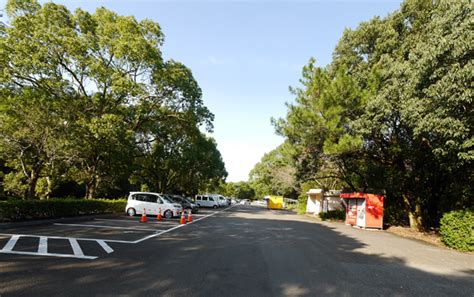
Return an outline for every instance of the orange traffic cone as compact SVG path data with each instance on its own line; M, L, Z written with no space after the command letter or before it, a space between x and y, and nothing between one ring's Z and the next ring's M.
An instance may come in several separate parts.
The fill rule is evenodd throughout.
M189 208L188 213L189 211L188 218L187 222L192 222L192 210L190 209Z
M159 210L157 217L157 220L160 221L162 220L161 209L160 207Z
M181 214L180 223L180 225L185 224L186 224L185 213L184 209Z
M145 208L140 219L141 224L142 223L146 223L147 221L146 212Z

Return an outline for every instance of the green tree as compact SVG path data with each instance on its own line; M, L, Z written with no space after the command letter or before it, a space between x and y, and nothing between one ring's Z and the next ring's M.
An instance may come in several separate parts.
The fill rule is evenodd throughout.
M0 65L3 70L0 74L1 139L2 155L13 170L5 179L6 187L13 191L22 192L24 197L36 197L35 191L47 197L62 175L86 186L86 197L91 198L114 188L121 187L145 156L154 153L155 168L164 168L160 183L174 184L174 188L184 188L185 159L192 159L190 148L184 154L179 150L192 146L189 141L205 151L208 163L198 158L204 167L214 165L213 170L192 182L197 184L225 176L225 169L214 143L195 132L202 126L211 133L213 116L203 104L201 91L188 68L176 61L163 61L161 54L163 35L158 24L148 20L137 21L134 17L118 15L104 8L99 8L92 14L78 8L73 14L63 6L52 3L41 5L34 0L8 0L6 10L11 24L0 27ZM173 156L177 166L167 166L164 157ZM150 180L148 176L138 184L144 184Z
M293 90L296 97L295 103L288 105L288 117L274 122L278 133L283 134L294 147L298 182L318 180L326 176L338 178L351 188L382 188L387 190L387 203L403 205L411 227L418 228L436 225L442 212L471 205L473 140L472 135L473 116L472 111L472 53L473 35L469 25L472 18L472 3L465 1L456 2L406 0L400 9L384 19L376 18L360 24L357 29L345 31L335 50L332 63L324 68L315 67L312 59L303 70L302 87Z
M280 195L290 197L295 196L296 181L295 180L295 169L292 160L291 147L288 143L284 143L272 151L264 155L259 163L256 164L249 174L249 182L254 190L257 197L263 197L267 195Z
M241 181L234 184L235 193L235 197L238 199L250 199L252 200L256 198L262 198L264 197L256 197L255 192L255 191L248 182Z

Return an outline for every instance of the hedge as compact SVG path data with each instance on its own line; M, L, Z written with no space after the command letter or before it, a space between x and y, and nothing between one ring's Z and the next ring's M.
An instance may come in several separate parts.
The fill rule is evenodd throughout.
M321 212L319 213L319 217L323 220L344 220L345 218L345 210L333 210L331 211L325 212Z
M0 201L0 221L16 221L53 218L68 217L74 216L125 212L126 200L116 200L94 199L87 200L83 199L60 199L38 200L16 200L12 199L5 201Z
M444 244L449 247L463 251L474 251L474 214L472 210L464 210L460 211L452 211L445 214L440 221L440 229L441 239Z

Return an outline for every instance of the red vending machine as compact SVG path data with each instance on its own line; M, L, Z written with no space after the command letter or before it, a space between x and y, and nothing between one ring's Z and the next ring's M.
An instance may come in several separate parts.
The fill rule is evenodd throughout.
M384 196L382 195L359 192L353 192L351 193L341 193L340 197L346 201L346 224L363 228L376 228L383 229Z

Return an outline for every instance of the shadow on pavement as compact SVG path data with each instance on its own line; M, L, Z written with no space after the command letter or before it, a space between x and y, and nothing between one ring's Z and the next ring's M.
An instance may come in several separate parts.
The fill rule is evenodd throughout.
M337 232L328 226L302 221L264 219L269 210L253 207L237 207L231 210L168 234L136 245L114 245L116 252L96 261L82 261L63 259L49 259L26 257L0 257L0 296L207 296L417 296L474 296L474 275L472 270L466 271L466 276L443 276L408 267L402 258L363 254L357 251L366 245L356 239ZM236 214L248 214L248 218L235 217Z

